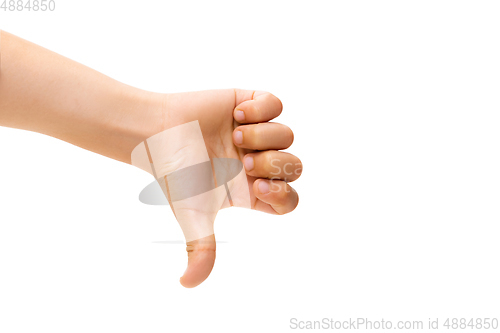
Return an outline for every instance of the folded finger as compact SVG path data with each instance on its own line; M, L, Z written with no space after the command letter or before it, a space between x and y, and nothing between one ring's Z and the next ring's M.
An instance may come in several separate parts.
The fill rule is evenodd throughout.
M292 130L288 127L282 124L276 123L258 123L260 124L243 125L236 128L233 133L233 141L236 146L240 148L252 149L253 150L285 149L291 146L294 138Z
M302 172L302 164L299 158L294 155L284 152L273 150L269 150L265 151L246 154L243 160L243 162L247 175L259 178L277 179L292 182L299 178Z
M283 181L276 180L257 179L252 186L256 197L261 201L270 205L277 214L285 214L291 212L297 207L299 200L298 194L290 185Z
M233 112L234 119L240 123L256 123L269 121L275 118L281 114L283 107L281 101L275 96L266 92L255 92L255 94L251 100L248 100L238 105Z

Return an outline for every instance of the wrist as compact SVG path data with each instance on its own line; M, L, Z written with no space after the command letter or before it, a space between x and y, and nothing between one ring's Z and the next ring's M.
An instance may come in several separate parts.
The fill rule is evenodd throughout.
M119 89L113 97L117 102L113 104L119 105L103 124L108 137L108 148L102 151L105 156L127 163L131 163L131 153L134 148L143 141L164 129L165 111L165 94L155 93L142 90L126 86L125 88Z

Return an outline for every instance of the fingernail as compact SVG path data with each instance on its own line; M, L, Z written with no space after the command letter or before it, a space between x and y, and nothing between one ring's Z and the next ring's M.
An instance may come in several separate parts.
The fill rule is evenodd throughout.
M236 131L235 135L234 136L234 142L237 144L242 144L243 142L243 135L241 131Z
M250 171L253 170L254 166L254 159L251 157L250 156L246 156L244 159L244 164L246 171Z
M235 113L234 118L239 122L241 122L245 120L245 113L243 111L239 110L238 109Z
M261 180L258 185L258 188L260 193L264 194L268 193L270 189L267 181Z

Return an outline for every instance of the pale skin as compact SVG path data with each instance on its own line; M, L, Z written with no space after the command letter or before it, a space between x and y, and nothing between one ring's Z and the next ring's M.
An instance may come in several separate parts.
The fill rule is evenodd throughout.
M294 210L298 203L298 194L288 183L297 179L302 171L301 161L294 155L279 151L289 147L293 141L293 132L287 126L270 121L282 113L282 103L278 98L267 92L237 89L230 89L170 94L148 92L123 84L87 67L6 32L0 30L0 126L29 130L51 136L124 163L131 163L131 152L142 141L169 128L196 120L199 122L210 158L236 158L242 161L246 171L253 209L272 214L285 214ZM189 288L197 286L208 277L214 265L216 245L215 236L211 236L187 243L188 268L180 280L182 285Z

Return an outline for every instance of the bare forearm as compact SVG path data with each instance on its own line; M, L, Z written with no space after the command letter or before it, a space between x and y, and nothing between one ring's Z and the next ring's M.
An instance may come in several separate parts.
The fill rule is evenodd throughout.
M146 138L160 131L163 127L163 95L144 91L123 84L89 68L27 41L2 31L1 36L0 105L0 125L43 133L114 159L130 163L130 153L137 144Z

